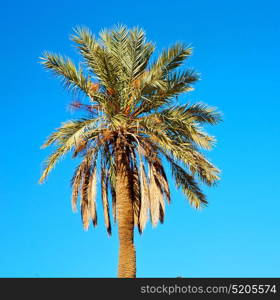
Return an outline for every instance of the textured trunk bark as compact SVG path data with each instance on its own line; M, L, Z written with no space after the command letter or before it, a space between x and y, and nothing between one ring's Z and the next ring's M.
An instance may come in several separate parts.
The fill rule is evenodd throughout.
M116 151L116 165L117 169L116 174L116 210L118 226L119 241L120 245L119 250L119 254L118 277L125 278L136 278L136 254L134 244L134 221L133 202L131 190L131 174L129 164L129 158L123 149L117 148Z

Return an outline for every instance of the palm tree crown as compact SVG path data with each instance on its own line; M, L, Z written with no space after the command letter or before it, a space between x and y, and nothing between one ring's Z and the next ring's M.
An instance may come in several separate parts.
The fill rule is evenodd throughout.
M132 201L134 224L142 233L149 216L153 225L164 221L165 201L170 202L170 190L164 166L169 165L177 186L181 188L193 206L197 208L207 203L206 197L198 185L199 180L210 186L218 180L219 170L203 156L201 149L211 149L215 140L200 128L205 124L217 124L221 119L220 114L213 108L201 103L180 105L173 100L179 95L192 90L192 84L198 80L198 75L192 70L177 70L191 54L192 49L178 42L163 53L153 62L151 57L155 49L154 45L146 40L144 31L138 28L128 29L124 26L119 26L109 31L103 30L96 39L89 29L79 27L71 37L75 43L83 59L82 64L78 67L68 58L48 52L44 53L41 62L46 68L62 79L67 89L84 94L89 100L88 104L77 102L73 105L88 110L88 117L65 122L48 137L43 147L54 144L56 148L46 161L45 166L40 182L44 181L59 159L67 153L73 150L73 157L82 157L72 179L72 209L77 211L77 201L80 194L81 214L84 228L88 229L90 223L97 224L96 204L97 178L101 178L100 190L107 230L111 233L110 209L109 198L112 203L112 213L116 221L116 175L119 167L118 160L127 160L130 192ZM124 155L117 156L118 151Z

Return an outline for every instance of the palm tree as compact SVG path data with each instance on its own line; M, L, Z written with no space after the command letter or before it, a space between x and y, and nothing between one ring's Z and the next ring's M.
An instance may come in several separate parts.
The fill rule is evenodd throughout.
M54 144L56 148L46 161L40 182L43 182L60 158L72 150L73 156L81 158L72 178L72 209L77 211L77 201L80 194L80 207L83 226L86 231L91 223L97 225L96 197L97 191L97 178L100 178L100 189L107 232L111 234L110 210L117 225L120 243L118 273L118 277L136 277L136 256L134 244L134 225L142 233L150 214L151 223L155 227L159 221L163 224L165 211L165 201L170 202L170 191L165 169L166 164L170 166L176 183L181 189L195 208L199 208L207 203L206 197L198 185L198 179L210 186L218 180L219 170L203 156L199 149L211 149L215 140L201 129L202 124L216 124L221 118L216 109L201 103L193 104L173 104L178 95L193 90L192 84L198 80L198 75L192 70L177 70L191 56L192 49L178 42L163 53L152 63L151 58L154 51L154 45L146 40L144 31L138 28L128 29L124 26L119 26L111 30L103 30L97 40L88 28L77 27L71 38L75 43L83 59L78 68L69 58L48 52L44 53L41 62L46 69L50 70L62 80L66 88L78 96L89 100L88 105L83 101L77 101L71 105L77 108L84 108L87 112L87 117L65 122L50 135L42 147L44 148Z

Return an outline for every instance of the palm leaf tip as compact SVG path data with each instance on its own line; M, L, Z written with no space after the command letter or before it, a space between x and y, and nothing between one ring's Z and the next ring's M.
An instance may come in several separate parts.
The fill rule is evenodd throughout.
M45 183L44 182L44 179L42 175L39 179L38 183L41 184Z

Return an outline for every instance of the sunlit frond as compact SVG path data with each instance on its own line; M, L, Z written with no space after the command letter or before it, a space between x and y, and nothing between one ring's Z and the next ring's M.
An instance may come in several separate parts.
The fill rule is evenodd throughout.
M62 123L62 126L58 128L49 136L45 142L41 147L41 148L45 148L55 143L62 144L66 144L69 146L76 142L85 131L94 128L95 123L99 120L98 119L84 118L82 119L73 121L69 121Z
M89 183L91 175L90 169L89 166L87 166L84 173L81 193L81 216L84 229L84 230L88 230L90 224L91 216L90 205L89 192L88 194L89 188Z
M162 53L156 61L152 66L150 72L152 77L160 78L164 77L167 74L174 69L175 69L182 65L183 62L191 55L192 51L192 49L180 43L178 43L168 49L163 51Z
M97 226L97 213L96 202L97 182L97 169L95 164L94 163L93 169L88 180L88 186L87 193L88 198L87 199L88 203L89 219L90 220L92 220L93 226Z
M70 90L75 91L78 89L82 91L88 95L89 91L89 79L84 73L82 69L76 67L70 58L67 58L60 55L51 53L46 51L41 58L41 64L48 70L52 71L55 75L61 79L65 87Z
M171 158L167 156L168 161L170 162L171 166L172 173L175 178L175 181L178 187L182 188L182 190L188 198L190 202L195 208L199 208L202 205L208 204L205 196L200 189L195 181L194 177L189 174L181 167Z
M150 197L149 195L150 201L150 211L151 221L153 226L156 226L160 218L160 204L162 201L163 196L158 183L153 165L149 165L149 185Z
M148 184L148 180L143 162L140 162L140 178L141 198L141 203L139 219L139 231L142 233L146 225L148 218L148 214L150 206L150 196Z
M89 29L85 27L77 27L75 30L75 34L70 37L76 43L79 50L81 54L85 60L89 68L101 83L108 90L110 89L115 91L115 87L117 84L117 80L115 67L110 59L110 55L108 54L106 50L95 38Z

